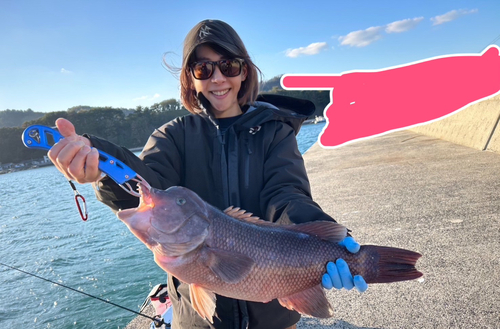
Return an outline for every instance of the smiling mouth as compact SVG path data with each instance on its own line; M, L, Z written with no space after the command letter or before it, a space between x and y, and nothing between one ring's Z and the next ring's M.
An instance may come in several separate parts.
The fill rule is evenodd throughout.
M227 90L215 91L211 91L211 93L217 96L223 96L228 93L230 89L225 89Z

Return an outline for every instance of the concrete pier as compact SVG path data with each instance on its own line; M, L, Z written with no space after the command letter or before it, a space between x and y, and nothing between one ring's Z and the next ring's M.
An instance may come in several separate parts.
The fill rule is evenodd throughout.
M402 131L350 144L337 149L325 150L316 144L304 155L315 200L340 223L351 229L354 237L362 244L377 244L404 248L420 252L423 256L416 265L424 274L423 280L386 284L370 285L368 291L362 294L352 291L331 291L328 295L335 310L335 317L325 320L303 317L298 328L398 329L406 328L500 328L500 155L489 151L482 151L408 131Z

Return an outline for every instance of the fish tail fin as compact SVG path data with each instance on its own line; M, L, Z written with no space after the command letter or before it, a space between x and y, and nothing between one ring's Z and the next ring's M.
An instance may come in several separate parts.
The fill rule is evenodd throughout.
M364 249L369 253L371 257L376 263L376 270L372 273L364 278L367 283L386 283L410 280L416 279L424 275L414 267L417 261L422 255L416 252L398 248L378 246L367 245L362 247Z

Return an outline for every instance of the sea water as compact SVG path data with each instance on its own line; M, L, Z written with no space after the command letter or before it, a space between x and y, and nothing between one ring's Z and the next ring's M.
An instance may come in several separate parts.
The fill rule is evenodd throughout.
M122 306L137 311L153 286L166 281L166 273L155 264L151 253L116 217L111 210L96 200L91 185L77 185L79 192L86 198L89 215L88 222L82 221L75 205L73 192L67 180L53 167L53 166L0 175L0 328L124 328L136 315L130 312L58 285L64 285ZM304 153L316 141L325 123L303 126L297 138L300 152ZM5 266L5 264L33 274L38 278ZM59 284L50 283L43 277Z

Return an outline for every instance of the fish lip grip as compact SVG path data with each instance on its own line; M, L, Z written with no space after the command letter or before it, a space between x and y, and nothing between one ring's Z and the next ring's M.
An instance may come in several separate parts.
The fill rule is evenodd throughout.
M49 150L52 146L64 137L56 130L52 128L46 126L40 125L32 125L25 129L22 135L22 140L25 146L32 149L36 149Z
M99 155L99 169L107 175L129 194L140 197L140 194L133 189L128 181L134 181L143 185L149 189L150 185L139 175L121 161L110 155L98 149ZM50 150L53 145L64 138L57 130L43 125L33 125L26 128L22 135L23 144L28 148L35 149Z

